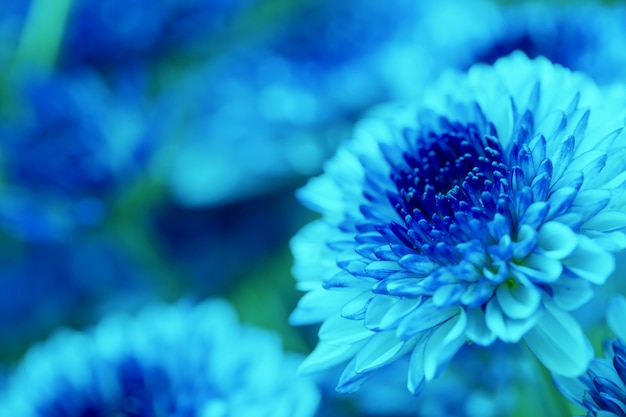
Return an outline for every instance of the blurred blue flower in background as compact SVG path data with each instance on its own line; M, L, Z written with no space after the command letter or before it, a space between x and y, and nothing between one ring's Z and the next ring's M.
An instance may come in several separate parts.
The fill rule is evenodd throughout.
M626 29L623 24L626 13L626 8L622 3L609 6L589 1L580 2L523 2L503 5L500 11L501 17L508 24L495 31L491 42L473 48L476 61L491 63L515 50L521 50L531 57L544 56L554 62L575 70L584 71L598 83L611 83L624 80L626 73L626 56L623 52L623 45L626 40Z
M77 326L92 322L108 312L128 310L144 304L154 290L146 271L132 259L115 241L101 237L83 237L68 243L32 243L25 245L3 245L0 254L2 265L0 272L0 352L3 359L18 357L28 344L47 335L56 327L71 325Z
M593 299L594 285L602 285L614 270L613 252L625 248L624 177L623 95L620 90L602 92L590 79L542 59L532 61L520 52L496 63L493 67L477 65L466 74L450 72L412 106L385 105L357 127L353 141L343 146L325 168L325 174L310 181L298 194L305 205L324 216L305 227L292 241L298 287L307 292L290 318L295 325L322 322L318 345L301 367L307 373L348 361L337 388L341 392L354 392L372 372L410 353L408 389L417 394L425 382L435 379L467 341L486 347L498 340L514 344L522 339L544 365L553 372L573 377L585 371L594 351L576 320L569 314Z
M167 0L156 3L145 0L106 0L95 3L84 0L74 0L68 18L72 23L67 27L61 55L62 65L72 66L90 64L101 67L121 67L152 60L156 61L168 54L185 49L197 49L212 37L229 28L240 14L256 2L255 0Z
M150 114L140 95L131 96L124 91L112 91L101 78L92 73L40 78L32 77L25 81L24 93L21 97L25 103L20 113L5 126L1 153L4 163L5 194L1 197L0 212L7 228L20 229L12 231L27 239L67 239L75 228L94 226L103 221L111 201L133 185L139 176L144 174L160 138L158 115ZM29 212L34 215L32 219L23 216L19 221L10 209L20 212L30 203L33 207ZM32 196L36 196L36 201L32 202Z
M361 388L353 399L361 415L372 416L469 417L488 417L509 416L516 408L523 386L539 387L536 365L528 354L518 345L511 345L496 343L489 351L475 345L467 345L460 349L457 360L452 363L439 378L426 385L420 396L406 395L406 369L410 358L405 357L387 367L381 369Z
M471 4L447 0L436 6L421 2L398 0L383 4L365 0L354 3L306 3L285 16L281 15L253 39L240 42L227 53L171 85L173 101L183 103L180 119L182 140L175 145L176 153L169 168L168 183L175 197L184 205L199 206L220 204L289 186L319 172L323 163L334 151L338 143L348 136L351 124L368 108L377 102L414 96L433 78L448 65L461 66L468 63L471 56L459 54L471 44L488 42L499 23L495 5L480 0ZM448 38L441 44L422 42L423 38L438 39L442 21L448 26L463 27L471 33L468 37ZM486 16L495 19L494 27L471 25L469 17Z
M626 329L624 325L624 319L626 315L626 299L621 295L617 295L609 301L607 309L607 322L618 339L605 341L604 346L605 358L595 358L586 373L577 379L570 379L555 375L555 384L569 400L588 411L587 416L592 417L626 417Z
M300 357L283 352L279 335L240 323L233 308L222 300L209 300L196 305L182 302L171 306L154 305L144 309L134 318L119 315L106 318L91 331L83 333L67 330L60 331L49 340L30 349L23 362L9 378L0 406L3 415L36 416L132 416L264 416L305 417L314 415L320 396L312 382L296 377L295 372Z

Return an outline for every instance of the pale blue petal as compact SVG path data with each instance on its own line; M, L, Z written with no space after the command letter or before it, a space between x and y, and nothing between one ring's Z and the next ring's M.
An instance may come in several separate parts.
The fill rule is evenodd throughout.
M578 246L574 252L567 258L563 262L569 271L579 277L597 285L602 285L613 272L615 268L615 257L590 239L584 236L579 236Z
M365 316L368 305L375 296L375 294L369 289L362 292L355 297L344 303L343 310L342 308L341 315L343 317L352 320L362 320ZM335 304L335 308L338 306ZM328 295L328 292L325 293Z
M592 298L594 294L594 290L592 284L588 281L577 278L562 277L562 278L555 282L550 284L552 291L552 298L556 306L566 311L572 311L581 307L589 302Z
M329 291L321 287L315 290L312 290L307 293L299 300L297 308L293 311L289 318L289 323L295 325L300 325L318 323L324 320L331 315L336 313L337 307L347 302L354 297L356 293L354 289L350 288L345 289L341 288Z
M564 258L572 253L576 247L578 242L576 233L566 225L553 221L544 224L540 229L537 242L541 249L541 253L546 256L556 259L560 259Z
M505 316L499 303L496 296L487 304L485 311L485 321L488 328L493 333L501 340L508 343L516 343L532 328L543 313L543 308L536 309L528 318L520 319L513 319Z
M561 261L536 253L531 253L524 261L523 265L511 264L511 270L516 277L520 274L525 276L529 280L536 283L548 283L556 281L561 275L563 270L563 266Z
M372 336L375 333L365 327L363 321L357 320L349 320L338 315L334 315L325 320L320 328L318 335L321 341L327 341L332 344L339 345L351 344Z
M557 179L561 176L566 169L573 157L574 153L575 141L575 137L571 135L567 135L563 140L559 149L558 155L553 155L552 160L554 169L553 173L553 177Z
M424 374L427 381L436 378L456 353L466 342L465 332L467 320L465 312L461 310L457 317L447 321L436 329L429 338L426 344L424 355Z
M385 295L375 295L374 297L368 305L365 317L365 325L368 329L377 331L380 330L380 323L385 314L402 298L398 297Z
M513 246L514 260L520 261L527 257L530 253L535 247L538 238L538 234L537 230L527 225L523 225L518 229L517 241L512 244Z
M401 320L417 308L421 302L421 297L416 298L400 297L400 299L384 313L379 323L379 327L384 330L397 327Z
M548 203L544 202L536 202L531 204L520 219L519 224L520 226L527 225L537 230L540 227L547 215L550 207Z
M411 345L411 343L399 340L393 331L384 331L378 333L369 339L365 345L358 352L355 357L355 371L358 373L369 372L382 366L392 361L402 354L407 352L405 345Z
M626 213L620 211L606 210L601 212L583 224L581 228L583 230L595 230L605 232L626 228Z
M486 322L485 314L481 308L474 308L466 311L467 315L467 322L466 335L468 339L477 344L483 346L489 346L495 341L496 335L487 327Z
M587 190L583 190L578 193L573 203L576 208L576 212L580 214L585 221L590 219L597 214L608 205L611 199L611 191L600 189L589 189Z
M402 269L398 263L394 261L375 261L369 263L365 268L366 273L370 276L377 279L382 279L386 277L395 272L402 270Z
M553 380L555 384L561 393L570 401L584 408L582 401L584 394L588 389L587 385L580 379L578 378L565 377L561 375L555 374L553 376Z
M459 312L459 307L442 308L435 306L430 298L402 320L399 325L397 331L398 336L403 339L407 339L443 323L449 320Z
M346 366L340 377L336 390L339 394L350 394L356 392L361 386L369 377L371 373L363 373L361 374L356 372L355 369L356 358L353 358Z
M533 328L524 337L525 342L538 359L553 373L569 377L576 377L585 372L593 356L593 348L582 331L579 324L572 316L552 305L546 304L546 311Z
M409 365L407 384L407 388L413 395L417 395L421 390L425 382L424 367L424 357L425 343L421 340L419 340L411 355Z
M511 288L508 285L504 284L498 287L496 294L500 307L504 314L509 317L515 319L525 319L535 313L539 307L541 302L541 292L533 286L523 286L518 284Z
M363 346L365 342L356 343L351 345L340 345L342 346L333 345L322 341L317 344L315 349L310 353L300 365L298 371L304 374L308 374L316 372L322 369L327 369L351 359L359 350Z

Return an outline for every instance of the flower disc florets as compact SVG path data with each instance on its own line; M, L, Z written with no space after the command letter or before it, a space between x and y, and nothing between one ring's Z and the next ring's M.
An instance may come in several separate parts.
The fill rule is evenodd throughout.
M486 347L497 339L514 343L523 339L538 358L553 372L570 376L584 372L593 352L578 323L568 314L593 298L593 286L603 284L614 268L613 252L626 246L623 232L626 216L617 209L622 206L625 159L623 128L624 106L615 101L612 93L601 93L590 80L541 59L531 61L520 53L497 62L494 67L474 66L467 75L448 74L415 106L386 106L358 126L353 141L340 149L322 176L314 179L299 193L303 202L324 216L306 227L291 242L296 262L294 270L301 289L308 291L292 316L293 323L324 322L319 333L320 343L302 367L310 371L350 360L338 386L339 391L355 390L370 372L406 354L410 354L409 390L418 391L423 381L436 377L463 344L469 341Z

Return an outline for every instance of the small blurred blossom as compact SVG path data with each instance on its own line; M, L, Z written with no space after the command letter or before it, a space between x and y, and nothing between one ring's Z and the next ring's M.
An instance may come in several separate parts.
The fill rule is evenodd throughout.
M303 364L302 371L311 372L348 362L336 388L341 392L354 392L376 370L410 353L407 389L418 394L425 383L439 376L466 341L488 347L498 340L508 343L523 341L551 372L575 377L585 370L593 354L590 343L571 313L587 303L594 297L594 286L602 285L614 270L614 252L626 247L624 204L624 101L620 91L602 91L589 79L543 59L531 60L519 52L496 62L495 66L476 65L466 74L448 73L413 106L383 106L357 127L353 141L340 148L321 176L311 180L298 194L304 204L324 216L305 227L292 241L298 287L307 292L290 318L295 325L322 322L317 347Z
M536 364L520 346L497 343L488 351L476 345L465 346L458 352L458 360L454 362L442 373L441 377L426 385L420 396L406 395L406 369L410 357L405 357L383 368L375 375L356 393L351 397L361 414L367 416L443 417L508 417L518 406L522 386L536 386L538 378Z
M623 23L626 18L626 6L618 3L609 5L590 1L575 2L516 2L502 6L500 11L501 17L507 24L494 34L489 44L482 44L474 49L477 61L491 63L515 50L521 50L531 57L544 56L554 62L575 70L584 71L597 82L603 84L624 81L626 76L626 54L624 54L624 44L626 40L626 27Z
M203 296L212 295L235 289L239 283L237 278L251 270L252 266L265 261L273 255L277 248L285 247L289 239L308 218L295 199L292 188L285 191L268 193L261 196L251 197L230 204L205 207L188 207L172 201L159 204L153 208L151 224L153 238L152 243L171 263L184 273L185 285L192 289L194 294Z
M91 331L82 333L68 330L60 331L47 341L30 349L21 365L10 375L0 405L1 414L28 417L102 415L236 417L253 416L282 417L306 417L314 415L320 397L312 382L295 377L295 369L300 359L294 355L283 353L280 338L271 332L240 324L233 308L224 301L210 300L197 305L182 302L172 306L153 305L141 311L136 317L114 316L105 319Z
M610 301L607 308L607 322L618 339L605 341L604 346L605 358L595 358L586 373L577 379L569 379L558 375L554 375L555 383L564 396L587 411L587 417L626 417L626 327L623 322L626 315L626 299L621 295L616 295Z
M61 66L66 67L82 66L89 64L98 67L113 69L127 65L156 61L180 49L189 49L200 48L214 36L228 29L242 11L254 4L257 0L168 0L156 2L145 0L107 0L95 2L88 0L74 0L68 14L63 43L60 53Z
M59 243L36 243L8 246L5 240L0 251L0 338L0 358L4 360L15 356L32 341L44 337L57 327L70 324L81 325L95 321L106 313L130 310L145 302L152 289L146 272L130 258L117 242L100 237L75 239L71 242Z
M158 143L160 133L156 114L152 116L140 96L128 97L120 101L101 78L92 73L81 73L70 76L34 77L25 80L24 94L20 96L25 106L4 125L1 154L4 163L3 192L0 196L0 218L7 228L24 230L11 230L26 239L42 237L41 233L55 239L65 239L77 228L94 225L102 221L113 197L132 185L138 176L145 173L148 162ZM29 224L28 212L32 214L33 225Z

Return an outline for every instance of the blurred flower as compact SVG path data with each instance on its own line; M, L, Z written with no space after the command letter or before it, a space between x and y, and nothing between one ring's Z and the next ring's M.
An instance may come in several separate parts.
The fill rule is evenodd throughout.
M236 288L239 278L258 264L264 262L278 251L282 252L286 249L289 238L310 218L295 198L293 187L279 193L266 193L261 196L226 205L206 207L185 207L171 202L164 202L153 207L152 234L154 238L151 243L163 254L167 256L170 264L176 265L179 270L184 271L185 283L197 295L214 295L225 290ZM242 262L242 254L245 254L246 262ZM290 289L292 281L287 281Z
M532 361L530 355L519 346L497 343L489 351L475 345L468 345L461 348L458 354L458 359L452 363L439 378L426 385L420 396L406 395L406 370L409 358L405 357L379 370L353 397L362 415L371 416L469 417L501 417L510 416L517 406L522 386L537 386L536 364Z
M357 127L353 141L343 146L325 168L325 174L310 181L298 194L303 203L324 216L297 233L292 242L298 288L307 292L290 318L295 325L322 322L318 345L301 367L307 373L349 361L336 389L344 393L356 390L371 372L410 353L408 390L419 392L425 380L435 379L467 341L486 347L498 340L512 344L523 340L543 364L553 372L574 377L585 370L593 354L591 345L570 312L587 303L594 296L594 285L602 285L614 269L613 252L626 247L624 203L624 108L618 91L601 92L588 78L541 59L532 61L520 53L497 62L494 66L476 65L466 74L448 73L413 106L384 106Z
M130 87L131 80L122 80L115 91L94 73L81 73L43 77L31 76L24 79L23 107L18 108L18 113L7 118L2 130L3 138L0 151L4 164L3 191L0 197L0 223L5 229L26 240L65 239L77 228L93 226L102 221L114 196L118 195L121 189L132 186L136 178L143 174L158 142L161 125L134 87Z
M142 311L134 318L119 316L107 318L90 332L60 331L48 341L31 349L22 363L9 378L1 407L3 415L36 416L132 415L151 416L313 416L319 399L315 386L303 379L296 379L295 373L298 357L283 354L279 337L272 333L240 324L232 307L223 301L211 300L195 306L183 303L172 306L152 306Z
M94 3L87 0L74 0L67 18L63 45L60 53L61 65L72 67L90 64L100 67L114 67L140 63L144 61L157 60L181 49L185 50L202 48L202 43L228 29L239 14L257 0L167 0L156 3L146 0L107 0Z
M494 6L485 0L468 3L447 0L431 5L424 2L397 0L383 4L365 0L350 3L322 2L301 5L278 17L253 40L243 42L188 73L179 81L169 86L173 101L180 103L181 115L179 141L173 146L174 156L168 170L167 182L178 201L185 206L207 206L227 203L290 186L304 177L319 173L323 163L349 133L349 126L370 106L381 101L414 96L445 67L465 65L472 56L457 51L473 50L468 45L481 44L491 40L500 22ZM441 26L467 29L467 37L441 37ZM491 25L469 25L473 17L489 17Z
M586 373L576 379L571 379L556 375L554 377L556 385L566 398L588 411L587 417L626 417L626 328L623 321L626 316L626 299L620 295L616 295L610 302L607 308L607 321L612 330L618 338L612 341L607 340L604 345L605 358L595 358Z
M623 24L626 13L626 6L618 4L600 4L596 2L514 2L500 8L501 19L508 23L494 31L492 40L488 44L483 43L472 50L477 53L476 61L492 63L497 59L517 49L521 50L531 57L544 56L554 62L575 70L582 70L599 83L609 83L623 80L626 75L626 56L623 52L623 45L626 40L626 28Z
M82 325L93 322L105 314L114 311L123 311L135 308L146 300L153 289L146 272L129 255L118 241L99 236L76 238L70 242L59 243L43 242L25 244L3 240L0 246L0 335L0 362L8 362L21 354L25 346L49 334L54 328L64 325Z

